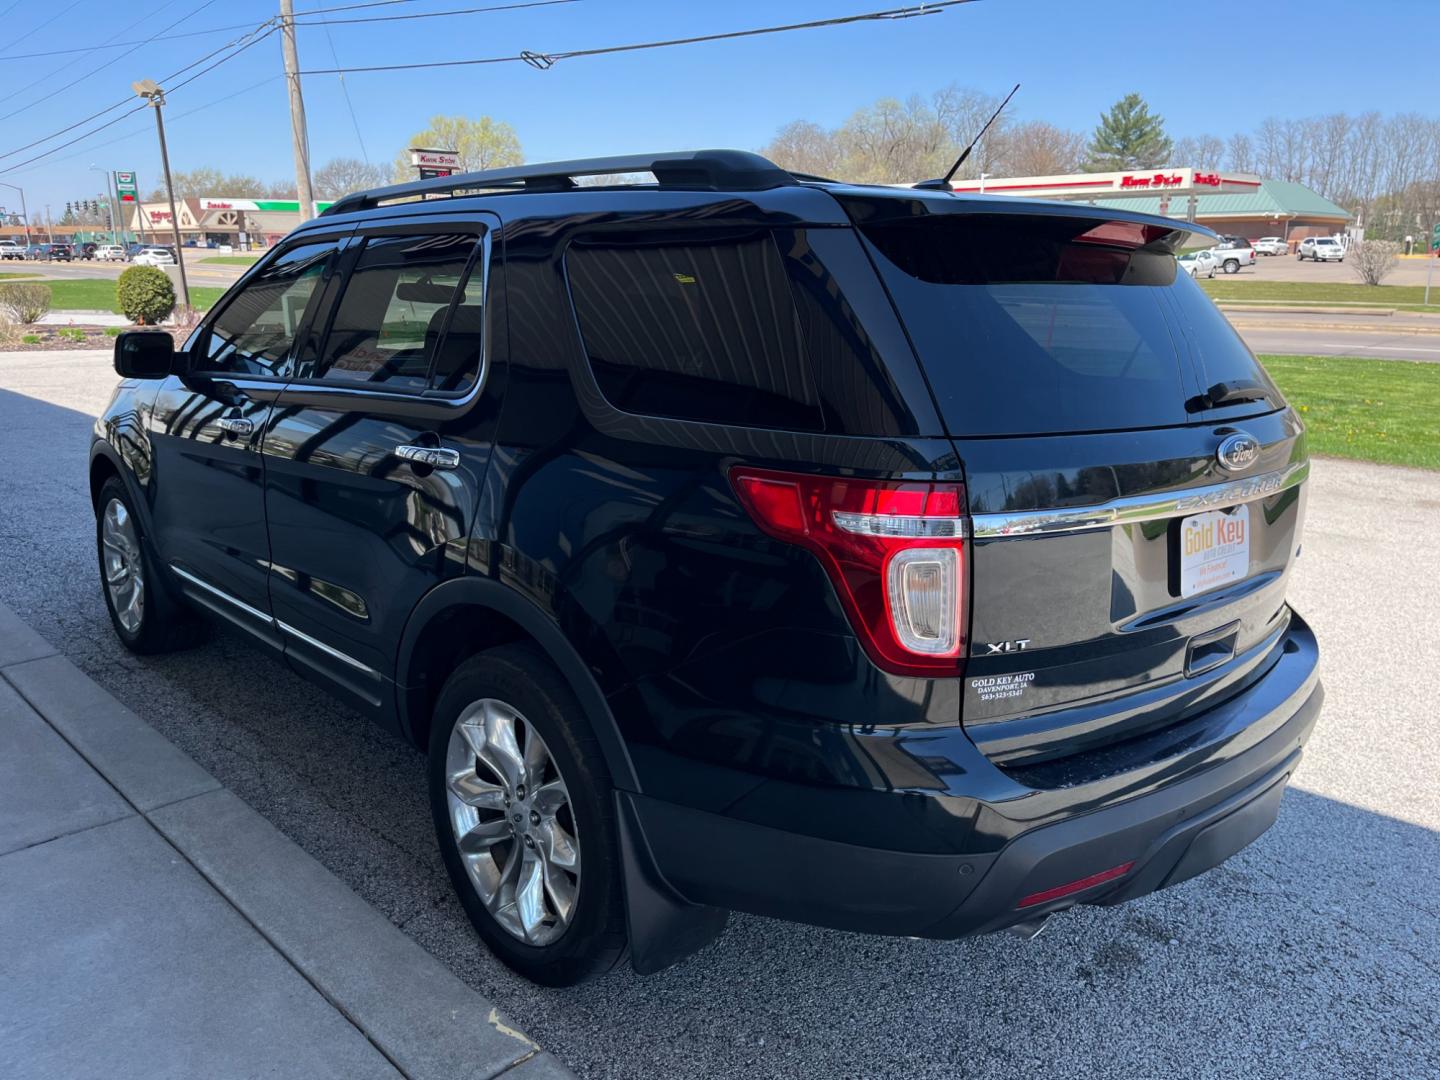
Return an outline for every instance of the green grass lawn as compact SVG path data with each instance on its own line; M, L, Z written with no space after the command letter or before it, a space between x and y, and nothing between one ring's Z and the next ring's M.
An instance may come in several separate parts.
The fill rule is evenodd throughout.
M240 266L250 266L259 259L260 255L232 255L228 256L212 256L201 258L199 262L207 264L214 264Z
M1422 306L1424 286L1368 286L1360 283L1320 282L1273 282L1235 276L1200 279L1201 287L1216 301L1250 301L1264 303L1287 303L1328 305L1358 305L1392 307L1440 313L1440 274L1431 295L1432 303L1428 309Z
M3 272L5 273L0 273L0 279L16 279L33 277L36 275L24 273Z
M1398 360L1341 357L1263 355L1260 359L1307 426L1312 453L1440 470L1440 364Z
M100 310L119 311L116 301L116 280L107 278L95 279L54 279L43 282L52 290L52 309L57 311L78 310ZM224 288L208 286L192 286L190 290L192 302L198 309L207 310L224 292Z

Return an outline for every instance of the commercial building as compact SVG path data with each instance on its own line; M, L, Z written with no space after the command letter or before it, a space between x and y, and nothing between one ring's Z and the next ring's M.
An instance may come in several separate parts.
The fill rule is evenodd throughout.
M1301 184L1261 178L1253 175L1168 167L1160 170L985 179L954 183L955 191L1082 202L1102 207L1128 209L1198 222L1220 233L1249 237L1278 236L1288 239L1293 247L1306 237L1337 234L1348 228L1353 216L1348 211Z
M227 245L239 250L269 247L296 227L302 222L298 200L219 197L189 197L176 200L175 208L182 243ZM169 201L136 203L127 208L124 227L144 242L174 243ZM316 203L317 212L329 206L330 202L320 201Z

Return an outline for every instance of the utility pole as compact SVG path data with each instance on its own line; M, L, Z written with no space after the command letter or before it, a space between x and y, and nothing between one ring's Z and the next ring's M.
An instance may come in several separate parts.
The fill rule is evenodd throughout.
M284 67L288 89L292 128L292 139L300 214L303 221L314 218L315 212L311 180L307 125L300 80L294 23L293 0L280 0L280 14L282 25L282 44Z
M189 309L191 304L185 267L182 244L163 122L162 109L164 102L164 91L151 79L133 83L132 87L139 96L146 98L155 111L164 178L169 205L175 249L175 256L180 278L182 303Z

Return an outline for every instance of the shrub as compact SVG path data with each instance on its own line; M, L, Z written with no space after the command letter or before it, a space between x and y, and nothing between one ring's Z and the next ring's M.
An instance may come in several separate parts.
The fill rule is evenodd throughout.
M1352 261L1352 269L1366 285L1380 285L1387 276L1395 269L1399 247L1397 243L1391 241L1368 239L1352 242L1348 254Z
M0 285L0 309L15 322L25 325L33 324L50 311L52 297L50 288L44 285L32 283L9 282Z
M41 340L42 340L39 334L24 334L21 339L23 343L31 345L40 344Z
M123 332L123 328L119 327L107 327L104 331L106 337L113 338L117 337Z
M58 335L62 338L79 342L85 341L87 336L84 330L77 328L67 327L60 330Z
M157 267L143 266L133 266L123 272L118 279L116 291L118 305L127 318L138 325L156 325L170 315L176 304L174 288L168 276Z

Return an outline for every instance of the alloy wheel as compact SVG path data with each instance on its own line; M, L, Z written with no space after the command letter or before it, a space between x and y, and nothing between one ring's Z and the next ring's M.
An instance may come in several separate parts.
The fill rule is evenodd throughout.
M131 516L123 501L111 498L107 504L102 517L101 530L102 561L105 584L117 620L126 632L133 635L139 631L143 620L145 595L144 568L138 536Z
M496 922L515 938L534 946L550 945L564 933L574 917L581 873L578 833L568 789L545 739L516 709L501 700L487 698L473 702L461 714L452 731L446 751L446 780L449 817L461 858L478 896Z

